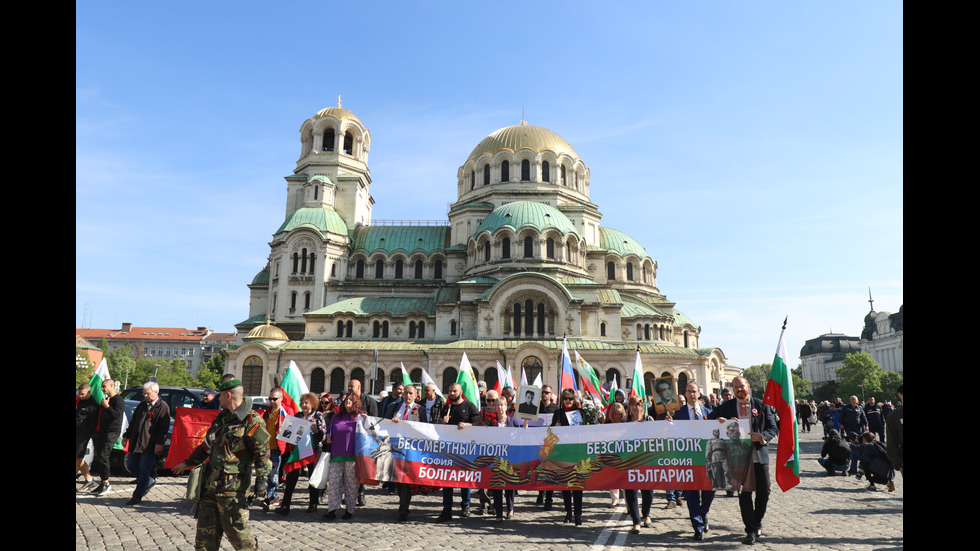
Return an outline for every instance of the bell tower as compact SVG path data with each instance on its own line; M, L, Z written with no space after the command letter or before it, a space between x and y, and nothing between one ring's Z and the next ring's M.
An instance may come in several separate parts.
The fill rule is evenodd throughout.
M337 105L320 110L301 125L301 154L293 175L287 178L288 186L286 216L312 200L336 211L350 229L359 224L370 225L372 208L374 201L370 194L371 180L368 159L371 143L370 132L353 112L342 108L339 93ZM311 188L311 184L315 179L319 187Z

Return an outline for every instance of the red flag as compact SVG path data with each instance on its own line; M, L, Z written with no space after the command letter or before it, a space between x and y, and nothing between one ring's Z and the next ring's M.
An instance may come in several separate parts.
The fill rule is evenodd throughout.
M182 407L177 407L175 416L170 448L164 466L166 468L172 468L187 459L190 454L201 444L209 427L217 416L220 410L214 409L198 409Z

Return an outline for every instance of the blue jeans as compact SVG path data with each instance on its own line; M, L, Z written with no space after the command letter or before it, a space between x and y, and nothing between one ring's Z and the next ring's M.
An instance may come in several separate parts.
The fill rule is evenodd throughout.
M148 487L155 482L156 468L156 455L151 451L137 453L130 453L127 457L127 467L131 473L136 473L137 479L137 483L131 498L137 499L141 499L146 492Z
M682 490L667 490L666 494L668 503L675 503L676 505L678 499L682 497Z
M448 487L443 487L443 510L446 512L451 512L453 503L454 488ZM470 507L471 490L470 488L460 488L461 498L461 507Z
M272 463L272 468L268 476L267 496L266 497L272 500L278 499L278 486L279 476L278 478L282 458L278 448L278 447L271 449L270 459Z

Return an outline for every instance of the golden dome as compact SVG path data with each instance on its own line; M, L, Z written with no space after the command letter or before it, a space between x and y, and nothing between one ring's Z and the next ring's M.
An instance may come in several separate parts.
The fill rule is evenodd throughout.
M477 158L485 153L493 155L502 150L507 150L515 152L521 149L529 148L538 153L545 150L551 151L558 155L567 154L577 159L578 155L568 142L552 131L544 128L525 124L519 124L500 129L492 133L481 141L469 155L468 160Z
M264 340L271 341L289 341L288 336L280 329L267 321L266 324L255 326L243 340L247 342Z
M352 119L360 122L359 118L350 111L338 106L321 109L313 117L314 120L327 116L331 116L341 121L348 119Z

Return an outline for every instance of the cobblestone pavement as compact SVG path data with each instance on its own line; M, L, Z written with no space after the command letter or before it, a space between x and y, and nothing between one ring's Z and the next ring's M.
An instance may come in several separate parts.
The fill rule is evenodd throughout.
M367 488L367 505L356 510L353 520L322 521L323 506L317 513L306 513L308 494L300 481L289 517L282 517L253 507L250 521L263 549L330 550L356 548L368 551L437 549L441 550L518 549L530 547L598 551L635 548L654 549L745 549L737 499L719 492L710 510L710 530L702 542L694 542L685 506L667 510L663 492L655 492L652 526L630 535L631 522L624 505L611 509L608 491L585 492L583 527L561 524L564 516L559 493L552 512L534 504L535 495L527 492L518 497L515 518L498 525L489 517L475 515L440 525L434 522L441 509L441 493L414 497L409 521L397 524L397 498L376 487ZM762 538L753 548L780 550L800 549L861 551L903 548L904 482L899 474L896 492L888 493L882 484L877 491L866 490L867 482L853 477L827 477L816 461L822 444L821 433L801 433L802 483L785 495L774 482ZM190 504L182 499L185 477L163 476L139 506L126 507L135 483L133 479L115 479L110 495L98 498L76 494L76 549L117 550L193 549L196 521L188 514ZM225 538L220 549L233 549Z

